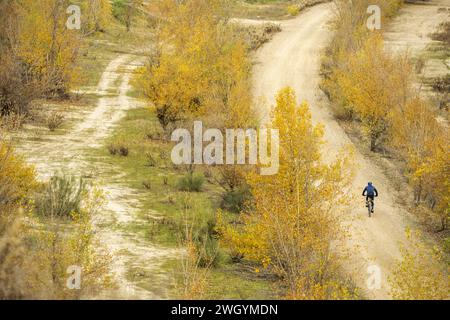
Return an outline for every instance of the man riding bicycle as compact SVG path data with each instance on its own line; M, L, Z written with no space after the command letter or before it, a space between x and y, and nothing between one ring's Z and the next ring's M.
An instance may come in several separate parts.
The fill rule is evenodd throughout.
M377 189L373 186L372 182L368 182L368 184L363 191L362 195L365 196L366 196L366 203L370 198L372 202L372 214L374 211L374 197L378 197L378 193Z

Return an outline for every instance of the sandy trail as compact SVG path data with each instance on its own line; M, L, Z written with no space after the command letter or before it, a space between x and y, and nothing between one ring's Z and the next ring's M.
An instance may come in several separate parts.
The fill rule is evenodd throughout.
M388 50L393 51L403 51L407 50L412 51L413 55L417 54L424 50L432 41L430 34L436 30L439 24L448 20L450 16L450 1L446 0L433 0L422 3L421 1L416 4L409 4L400 9L398 16L391 22L386 27L384 34L385 43Z
M299 102L306 100L310 106L314 122L322 122L326 128L325 138L327 142L323 155L325 162L334 159L341 148L352 143L348 136L335 120L327 107L328 101L318 86L320 81L319 70L322 51L331 37L326 25L331 17L332 4L322 4L308 9L293 20L280 22L283 31L275 36L272 41L262 47L256 54L257 64L254 69L254 94L257 99L264 97L270 106L274 104L274 96L278 90L285 86L290 86L296 91ZM355 253L348 266L354 274L355 280L367 298L374 299L389 298L389 285L387 279L393 264L400 256L399 243L404 240L404 230L409 224L406 211L395 204L396 191L383 172L361 153L356 152L357 173L352 185L353 198L348 216L352 221L350 246ZM369 219L361 192L368 181L373 181L381 196L377 198L374 217ZM369 275L366 268L374 264L381 269L382 281L380 289L368 290L366 283Z
M156 247L141 239L135 233L123 231L128 223L137 221L136 214L140 207L139 195L137 191L116 183L110 183L105 181L120 181L120 177L107 177L104 173L109 164L102 163L101 159L88 159L86 154L89 149L103 146L105 140L119 120L124 117L127 110L141 106L139 101L127 96L130 86L130 79L135 69L142 65L143 59L132 55L124 54L111 61L102 75L101 79L95 91L99 98L96 107L86 115L82 116L82 120L69 132L63 135L54 136L48 135L37 141L22 137L17 149L26 157L29 162L35 165L39 177L44 181L56 172L77 176L86 176L92 178L106 194L106 204L104 210L95 219L96 231L101 241L110 251L113 257L113 263L112 267L116 277L118 288L106 293L101 298L130 299L162 299L167 298L167 280L168 275L161 272L158 267L167 259L177 255L176 250ZM145 290L129 279L126 275L136 269L143 273L152 275L150 282L145 286L153 289Z

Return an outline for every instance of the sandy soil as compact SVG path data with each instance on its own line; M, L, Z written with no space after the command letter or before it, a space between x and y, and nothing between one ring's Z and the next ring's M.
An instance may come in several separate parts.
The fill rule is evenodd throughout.
M94 91L99 97L97 107L83 117L75 128L62 136L48 136L41 140L24 139L18 148L37 168L40 178L46 179L57 170L76 175L92 175L107 193L107 205L100 218L98 232L102 240L112 251L115 271L119 282L118 291L107 293L106 298L168 298L161 284L167 282L169 275L157 269L166 259L181 254L175 250L154 247L142 241L135 235L119 230L112 226L136 221L135 213L139 208L139 196L136 191L119 184L104 183L100 167L106 164L86 159L86 149L101 146L113 127L124 115L126 110L139 106L139 102L127 96L130 86L129 82L132 71L141 64L142 60L132 55L121 55L112 61L103 74L100 82ZM325 26L330 17L332 6L326 3L305 10L295 19L279 22L284 30L256 53L257 64L254 69L254 97L265 99L267 105L273 104L275 93L287 84L296 90L299 101L309 101L314 121L323 123L326 127L326 144L323 155L325 161L332 161L342 146L353 144L327 108L328 102L318 87L321 52L331 35ZM404 240L403 231L410 223L407 211L395 204L396 192L388 177L368 158L356 151L358 171L353 183L353 199L348 215L351 226L351 239L349 246L355 251L354 258L349 261L348 268L355 273L357 284L364 290L368 276L367 266L378 265L382 272L382 285L380 290L365 290L366 297L374 299L389 298L387 278L394 262L399 256L399 243ZM405 27L402 19L408 19L409 6L391 30L405 30L388 33L386 38L391 39L393 47L403 47L404 41L417 44L417 51L423 47L424 34L405 35L411 28ZM153 284L157 291L143 290L125 276L134 266L154 274L158 285ZM380 193L373 218L368 218L361 193L367 181L373 181ZM422 25L429 27L427 17L431 12L422 15ZM266 118L268 107L263 112Z
M110 62L103 74L97 87L90 90L98 95L98 103L94 109L80 116L78 122L72 130L61 135L47 135L37 140L23 135L17 149L36 167L39 178L45 180L56 172L67 174L92 178L105 193L107 202L104 209L95 220L97 233L101 241L110 251L113 257L113 269L118 285L117 289L108 292L101 298L130 299L163 299L168 297L168 280L171 275L164 274L159 268L167 259L179 255L178 250L156 247L141 239L135 233L123 231L128 223L137 221L136 214L140 207L140 201L138 192L118 183L111 183L106 181L120 181L120 177L106 177L103 173L110 164L101 163L101 159L88 159L86 154L89 149L103 146L105 140L119 120L124 117L127 110L140 106L140 102L127 96L130 86L130 79L134 70L143 63L143 59L132 55L125 54L119 56ZM152 275L147 286L153 289L145 290L126 276L133 273L138 272Z
M417 54L424 50L432 41L430 34L436 30L439 24L449 20L450 16L450 1L446 0L432 0L425 2L418 2L415 4L408 4L401 8L397 17L385 27L384 36L386 48L392 51L400 51L409 50L413 54Z
M320 79L319 73L321 52L331 36L326 25L331 16L332 5L324 4L308 9L293 20L280 22L283 31L275 36L271 42L263 46L257 54L257 64L254 69L254 94L256 98L266 100L268 105L273 105L276 92L284 86L290 86L296 91L299 102L305 100L309 103L314 122L322 122L326 128L325 138L327 143L323 151L323 157L326 162L334 159L341 148L352 143L347 135L335 120L328 108L328 101L318 87ZM357 173L352 185L352 201L348 215L351 227L351 239L349 245L354 253L354 258L349 260L348 268L354 275L356 283L364 290L366 297L373 299L389 298L389 285L387 279L393 264L399 257L399 243L404 240L404 230L409 224L408 213L395 202L396 192L389 179L371 160L360 153L356 152ZM373 181L380 194L376 202L374 217L369 219L361 193L368 181ZM366 284L369 276L367 268L372 265L378 266L382 273L381 289L369 290ZM267 108L264 113L267 117Z

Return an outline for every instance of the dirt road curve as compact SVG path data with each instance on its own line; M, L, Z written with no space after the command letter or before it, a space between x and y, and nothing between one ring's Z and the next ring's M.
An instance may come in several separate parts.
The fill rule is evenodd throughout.
M330 35L326 25L331 15L332 5L324 4L310 8L292 20L281 22L283 31L277 35L257 53L257 64L254 69L254 94L257 99L263 97L268 100L269 105L273 105L275 93L284 86L290 86L296 91L299 102L305 100L309 102L314 122L322 122L326 128L325 138L327 142L323 155L325 161L333 160L340 148L352 142L334 119L327 107L328 101L318 87L320 79L319 74L321 52L329 39ZM405 211L395 204L395 191L387 177L368 159L357 151L356 158L359 169L352 186L352 192L355 197L351 204L351 209L348 213L349 218L354 219L351 223L351 241L350 246L355 253L348 265L349 271L355 272L355 279L368 298L375 299L389 298L389 287L387 279L395 259L399 257L399 242L404 240L404 230L408 224ZM376 203L376 212L373 218L368 219L361 192L368 181L373 181L380 193ZM369 275L366 269L373 264L381 268L382 276L381 289L368 290L366 283Z

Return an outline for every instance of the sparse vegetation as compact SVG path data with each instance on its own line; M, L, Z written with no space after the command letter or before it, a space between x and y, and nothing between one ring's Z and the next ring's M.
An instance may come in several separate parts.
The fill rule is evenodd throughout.
M46 124L48 128L50 131L54 131L60 127L64 122L64 117L61 113L55 112L53 112L48 116L46 120Z
M96 190L91 195L78 193L70 184L60 179L47 187L47 198L38 205L39 210L51 210L51 212L43 211L40 217L36 217L32 214L33 206L33 197L39 188L34 176L34 170L24 164L23 160L15 156L11 148L1 139L0 147L0 299L78 299L95 295L113 283L109 271L109 255L92 249L101 247L92 233L91 218L102 204L100 195ZM84 271L83 286L81 290L71 290L66 287L67 268L72 265L81 265ZM60 219L63 215L70 215L71 221L67 223ZM83 207L78 206L80 196L84 197L85 203Z
M292 16L296 16L300 13L300 9L298 5L294 4L293 5L289 5L287 8L287 12Z
M354 299L362 298L351 273L347 251L347 225L354 223L347 208L354 186L353 148L346 147L333 159L323 149L324 126L313 121L307 101L299 104L294 91L288 87L279 91L269 125L280 132L280 171L275 176L260 176L256 165L175 165L171 160L171 132L178 127L192 129L192 120L201 120L207 128L259 128L263 106L253 98L253 69L255 51L270 41L288 40L294 25L314 26L303 19L316 22L313 9L302 9L325 0L272 1L174 0L143 1L139 0L0 0L0 215L0 299L90 299L112 295L121 299L143 293L162 298L203 299ZM426 69L425 59L412 63L408 55L392 55L384 49L380 32L369 33L364 26L368 4L380 4L384 22L395 14L403 0L350 1L336 0L337 10L333 25L337 32L325 54L322 87L333 102L335 113L345 126L355 127L360 144L370 146L363 152L398 161L395 166L407 178L415 200L411 212L422 216L442 240L442 249L428 246L429 239L409 238L389 281L392 297L399 299L448 299L448 285L437 288L447 277L449 203L447 126L448 76L429 81L439 95L440 109L431 107L418 90L414 73ZM82 7L81 30L70 30L66 25L69 4ZM67 288L68 267L82 267L82 286L78 291ZM448 45L448 24L442 24L432 38ZM267 73L274 78L272 89L269 77L265 94L286 81L274 72ZM283 20L278 23L238 22L237 16L268 21ZM285 67L290 63L279 60L289 82L298 75ZM271 55L286 52L298 42L299 37ZM48 172L60 172L47 180ZM112 257L105 244L115 249ZM36 163L37 171L24 160ZM310 105L315 117L318 106Z
M129 154L129 148L124 139L122 138L120 138L115 141L109 144L108 147L109 153L112 155L119 155L125 157L127 157Z
M420 232L408 230L407 235L408 243L402 247L402 259L397 264L394 270L393 276L389 279L392 286L392 295L394 299L403 300L448 300L450 289L448 278L448 269L442 268L445 264L443 252L437 247L430 249L421 242L421 236Z
M200 192L204 183L204 176L198 173L190 172L188 172L184 177L180 178L179 183L179 189L182 191L196 192Z
M258 262L257 268L266 269L280 279L286 291L284 295L290 299L339 299L352 298L354 293L346 285L339 276L339 257L331 248L331 242L339 242L344 234L336 208L337 204L345 205L346 199L345 193L339 194L336 190L344 190L351 180L351 159L345 157L333 164L326 166L321 163L319 147L323 136L323 129L322 125L313 126L307 104L296 105L296 98L292 89L286 88L279 92L272 119L272 126L280 130L280 171L275 177L268 177L252 174L248 179L254 199L254 209L249 210L246 215L241 216L236 226L230 225L219 219L219 232L222 236L223 245L229 248L236 256Z
M62 218L70 218L75 213L80 212L81 204L83 197L85 197L87 191L85 182L81 178L69 177L61 175L54 175L43 189L36 198L36 211L38 215Z

